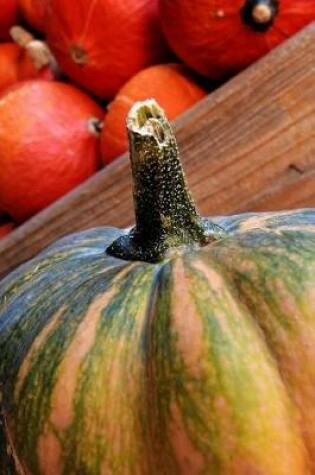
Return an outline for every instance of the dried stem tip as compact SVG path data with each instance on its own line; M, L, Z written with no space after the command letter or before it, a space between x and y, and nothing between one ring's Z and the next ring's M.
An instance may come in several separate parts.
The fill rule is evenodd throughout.
M111 254L130 260L143 260L151 262L159 261L181 249L185 249L204 245L221 234L217 228L211 222L200 217L196 210L194 202L190 193L178 154L176 141L171 127L163 111L153 99L136 103L132 108L127 119L127 124L133 180L133 191L136 225L128 236L123 236L113 243L109 250Z

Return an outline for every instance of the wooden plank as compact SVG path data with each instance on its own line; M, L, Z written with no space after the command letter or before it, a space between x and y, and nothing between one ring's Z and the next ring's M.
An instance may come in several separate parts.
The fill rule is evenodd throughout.
M239 212L247 210L268 210L315 206L315 23L294 37L203 100L176 122L177 138L190 184L201 213L206 215ZM4 275L16 266L30 258L57 238L74 231L102 225L129 226L133 221L129 159L125 156L104 169L83 185L29 221L0 242L0 276Z

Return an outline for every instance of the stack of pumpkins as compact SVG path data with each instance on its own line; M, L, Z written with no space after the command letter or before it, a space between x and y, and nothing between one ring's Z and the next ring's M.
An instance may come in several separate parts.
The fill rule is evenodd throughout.
M134 103L126 117L133 179L136 225L133 229L97 228L64 237L1 281L0 289L0 475L315 475L315 209L209 218L198 215L179 160L175 136L162 108L153 99ZM106 120L114 106L110 107L102 127L99 101L66 82L34 80L13 87L1 99L0 108L7 108L7 124L15 122L17 144L11 144L11 155L22 170L25 157L21 155L22 145L30 147L33 160L40 161L39 142L46 161L39 174L25 173L29 192L19 183L18 198L39 199L34 189L40 181L53 190L53 176L52 157L62 153L57 164L57 184L71 169L78 177L83 166L78 157L84 153L84 166L91 171L98 134L106 130ZM119 87L118 72L125 52L126 68L133 59L127 49L136 47L137 38L154 31L154 14L149 24L115 51L117 76L112 74L115 61L110 64L108 76L99 69L108 63L101 54L97 57L97 31L100 37L105 29L122 37L138 20L131 15L123 26L119 18L125 11L126 0L109 19L96 0L84 12L84 0L78 0L79 9L66 11L66 0L50 0L46 11L47 39L62 71L103 99ZM221 43L233 36L215 33L221 52L217 68L205 61L203 48L207 46L207 27L220 21L235 24L241 42L254 35L251 24L273 44L281 38L284 24L280 22L281 1L246 2L238 17L230 1L209 13L202 39L196 29L189 35L189 26L197 21L196 1L161 0L162 23L170 44L180 57L190 56L190 66L212 76L230 74L254 59L253 51L232 61ZM35 126L23 143L21 127ZM28 111L27 122L23 107L30 107L33 99L36 108ZM135 100L119 92L120 102ZM151 75L156 65L137 74ZM198 87L190 83L188 91ZM141 42L145 51L149 43Z
M205 96L210 89L244 68L315 18L315 2L308 0L206 0L194 2L187 0L95 0L89 2L82 0L31 0L0 0L0 173L0 237L13 229L16 223L22 223L72 189L128 149L125 121L127 111L134 102L149 97L155 97L165 110L169 118L173 119Z

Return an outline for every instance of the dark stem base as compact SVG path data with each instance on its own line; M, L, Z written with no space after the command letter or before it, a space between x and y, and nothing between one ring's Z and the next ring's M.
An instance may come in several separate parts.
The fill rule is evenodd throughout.
M246 0L245 4L241 11L241 15L244 23L250 27L255 31L264 33L272 26L277 15L279 10L279 0ZM269 10L270 14L269 18L266 18L266 20L258 21L255 17L255 10L260 7L264 7Z
M111 244L107 249L107 253L121 259L132 261L142 261L151 263L155 263L174 258L185 253L191 252L210 244L227 236L226 232L219 226L206 218L201 218L201 225L199 239L195 241L191 240L190 242L184 243L177 242L176 236L173 242L167 237L153 241L148 241L137 233L137 229L133 228L128 234L120 237Z

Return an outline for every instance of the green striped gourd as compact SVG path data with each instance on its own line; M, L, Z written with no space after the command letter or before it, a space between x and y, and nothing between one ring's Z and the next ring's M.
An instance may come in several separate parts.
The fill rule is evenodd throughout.
M133 106L127 120L133 177L136 226L130 231L108 228L96 228L63 238L6 278L0 286L0 327L1 439L0 458L1 474L51 475L315 475L315 211L311 210L241 215L206 219L197 215L179 160L174 136L163 112L153 100Z

